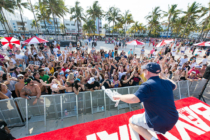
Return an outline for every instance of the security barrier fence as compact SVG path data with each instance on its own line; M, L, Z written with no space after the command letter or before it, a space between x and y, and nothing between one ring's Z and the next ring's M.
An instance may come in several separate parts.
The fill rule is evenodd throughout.
M120 101L118 107L114 107L116 102L111 101L109 97L105 93L103 90L96 90L92 92L91 91L81 92L77 95L73 93L69 93L53 95L45 95L41 96L37 103L38 104L33 105L33 101L37 98L32 96L29 100L23 98L19 98L3 100L0 100L0 119L4 120L8 125L9 127L21 125L25 124L26 128L26 133L29 134L29 124L36 122L42 122L46 133L47 131L47 120L56 119L61 120L61 127L63 127L63 119L71 117L77 117L77 123L81 123L78 118L81 115L92 114L92 118L95 113L104 112L106 117L108 117L106 112L110 110L115 110L119 113L120 109L126 109L132 111L132 110L141 109L142 107L140 103L132 104L128 104ZM177 82L177 89L173 91L174 100L177 100L191 96L197 97L202 91L207 81L206 78L202 80L192 82L188 81L181 81ZM110 90L115 90L123 95L126 94L133 94L137 91L139 86L129 86L131 87L114 88ZM210 81L208 85L204 91L204 96L210 99Z

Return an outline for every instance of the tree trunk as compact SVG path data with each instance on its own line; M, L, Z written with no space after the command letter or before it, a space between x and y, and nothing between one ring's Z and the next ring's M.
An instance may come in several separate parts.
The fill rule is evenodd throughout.
M182 38L183 37L184 39L185 35L186 29L188 25L190 17L189 15L184 31L183 34Z
M77 19L77 23L78 33L76 39L78 42L79 32L79 24Z
M110 21L109 23L109 38L110 36Z
M34 13L33 7L31 1L31 0L30 1L30 3L31 9L33 13L36 24L36 27L35 25L37 33L39 34L39 29L37 25L38 24L36 18L35 14Z
M99 40L100 38L100 24L99 25ZM99 24L100 23L99 20L99 16L98 19Z
M57 36L56 27L55 22L54 13L51 15L53 15L53 19L55 31L55 35ZM52 8L51 11L52 13ZM58 39L58 38L57 37L57 39Z
M23 28L24 34L25 36L25 29L23 20L20 7L19 6L19 10L21 18Z
M3 22L2 20L1 24L7 34L8 35L9 35L5 25L4 19L3 17Z
M200 36L199 36L198 40L200 40L201 36L202 38L203 31L207 24L207 21L209 20L206 20L201 32Z
M56 17L56 22L58 33L59 36L60 30L59 32L58 21Z
M112 33L112 37L113 37L114 27L113 25ZM113 23L114 25L114 22Z
M63 16L63 18L64 30L64 34L66 35L65 25L65 21Z
M49 36L49 30L47 30L46 21L44 20L45 29L48 33Z
M167 39L168 37L169 30L170 24L170 20L171 16L170 14L168 21L169 22L168 24L167 35Z
M2 9L1 11L2 15L6 22L8 29L10 33L13 32L10 27L6 18L5 17L5 16ZM5 27L6 27L6 26L5 25Z
M206 34L205 41L207 40L207 35L208 37L209 29Z

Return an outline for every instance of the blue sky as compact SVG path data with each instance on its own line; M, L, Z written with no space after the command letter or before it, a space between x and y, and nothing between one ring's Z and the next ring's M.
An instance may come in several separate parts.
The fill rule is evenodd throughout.
M109 7L113 6L118 7L121 11L121 13L124 13L126 9L127 10L131 10L130 11L133 15L135 21L138 21L144 24L147 24L145 17L150 12L151 12L154 7L159 6L160 6L161 10L166 11L168 10L168 5L174 4L178 4L178 9L185 10L183 11L187 10L188 3L189 4L191 4L195 1L193 0L98 0L100 5L104 11L107 11ZM79 0L80 4L84 9L85 12L88 8L88 7L92 5L95 0ZM65 0L67 7L74 6L76 0ZM33 15L30 11L26 10L24 10L24 16L26 16L30 19L33 19ZM195 2L199 2L202 6L208 6L208 2L210 2L210 0L198 0ZM64 18L69 19L70 15L68 15ZM39 0L31 0L32 2L33 3ZM105 24L105 20L104 21L103 19L102 24ZM163 21L168 19L162 19L162 21Z

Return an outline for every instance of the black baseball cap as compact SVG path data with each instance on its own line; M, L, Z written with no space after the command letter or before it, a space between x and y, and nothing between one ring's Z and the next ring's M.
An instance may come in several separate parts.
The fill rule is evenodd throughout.
M33 80L29 78L24 81L25 85L26 85L32 81Z
M151 62L146 65L142 66L143 71L145 69L146 69L150 72L152 73L159 74L161 72L161 68L159 64L157 63Z

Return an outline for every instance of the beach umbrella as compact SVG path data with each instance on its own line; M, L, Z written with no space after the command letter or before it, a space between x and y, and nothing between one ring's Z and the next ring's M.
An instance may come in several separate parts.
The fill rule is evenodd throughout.
M168 39L170 40L163 40L159 43L155 46L158 47L159 47L169 44L175 40L171 39Z
M135 51L135 46L138 45L144 45L146 43L142 42L141 42L137 40L135 40L125 43L128 45L134 45L134 49Z
M142 42L141 42L137 40L135 40L125 43L128 45L144 45L146 43Z
M11 50L13 48L13 44L18 45L20 45L20 41L17 39L13 37L5 37L1 39L1 42L3 46L2 47L3 49L7 49L8 45L9 46Z
M42 39L35 36L31 38L27 40L26 40L21 44L32 44L45 43L49 41Z
M206 42L202 42L194 44L192 45L197 46L210 46L210 41Z

